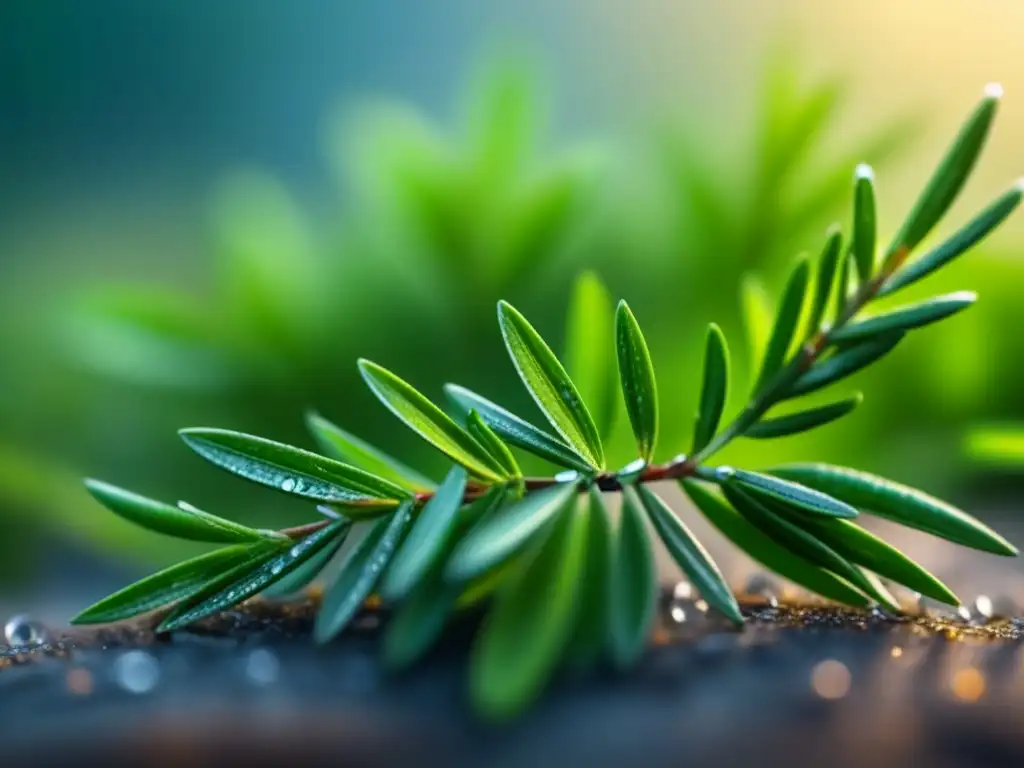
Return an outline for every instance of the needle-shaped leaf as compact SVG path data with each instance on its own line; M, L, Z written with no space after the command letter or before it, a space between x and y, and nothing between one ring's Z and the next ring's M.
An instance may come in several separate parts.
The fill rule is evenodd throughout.
M797 508L811 514L828 517L853 518L857 516L856 508L825 493L806 486L770 475L741 469L734 470L730 479L725 482L741 485L758 497L767 497Z
M959 605L960 601L950 589L933 575L897 549L858 525L847 520L817 521L806 520L802 522L810 528L816 536L853 563L862 566L884 578L889 579L921 594L950 605Z
M609 607L609 632L613 659L619 668L627 668L639 658L646 644L648 632L654 617L656 572L651 545L634 488L628 486L623 493L622 513L614 541L614 557L612 563L612 583Z
M750 369L752 373L758 371L764 360L773 324L773 312L771 300L761 281L752 272L742 275L740 286L740 300L750 358Z
M406 502L390 517L376 520L365 536L349 553L333 580L325 590L319 612L314 623L313 635L316 642L322 644L328 642L342 632L375 588L386 569L408 526L411 516L412 502Z
M433 491L436 487L436 483L373 446L341 428L314 412L309 412L306 417L307 426L324 452L341 461L352 465L414 492Z
M796 335L807 293L809 277L809 264L806 256L801 256L797 260L787 282L776 316L762 366L756 390L761 391L781 369L786 359L786 355Z
M213 582L200 592L185 600L161 622L158 631L173 631L239 604L290 573L330 544L334 537L347 531L347 522L339 520L287 547L281 549L264 560L254 563L252 568L240 574L233 573Z
M715 562L682 521L673 512L663 500L652 492L647 486L641 485L636 490L651 522L672 558L689 578L705 601L735 623L742 624L744 620L738 604L725 579Z
M874 337L846 348L840 349L827 358L816 363L791 386L786 391L786 397L791 398L809 394L850 376L878 360L894 349L903 336L903 332L894 332Z
M484 479L497 480L501 478L501 468L478 442L427 398L406 382L384 368L362 358L359 362L359 368L365 382L378 398L389 410L422 438L453 460L469 469L473 474Z
M815 283L814 296L808 324L809 331L813 332L819 329L826 315L831 297L835 291L836 277L840 267L842 252L842 236L838 225L834 225L827 231L825 244L818 261Z
M224 547L175 565L144 578L101 600L83 611L71 620L71 624L93 624L119 621L151 611L192 595L218 576L254 559L257 555L273 551L273 545L249 545Z
M446 566L445 579L453 583L464 582L489 570L520 550L568 504L578 491L575 482L568 482L530 493L519 501L508 504L474 527L460 540Z
M1011 189L998 198L963 227L942 243L927 253L898 270L882 287L878 295L883 296L888 295L923 278L944 266L977 244L999 225L1018 207L1024 194L1024 180L1019 180Z
M108 509L126 520L149 530L187 540L216 543L251 542L269 538L276 538L275 534L253 529L193 508L184 509L159 502L97 480L89 479L84 482L90 494Z
M625 301L620 301L616 313L616 344L619 374L626 408L640 455L644 460L651 461L656 444L658 428L658 406L656 380L650 354L638 323Z
M835 342L861 341L882 334L904 331L924 326L946 318L972 305L978 296L972 291L959 291L906 306L853 323L838 330L829 337Z
M562 659L573 633L578 613L578 597L585 558L587 527L586 507L569 506L537 544L537 553L526 559L521 568L498 594L493 608L484 623L470 662L470 686L472 698L480 712L491 719L506 719L519 713L539 695Z
M484 420L474 408L468 415L466 421L467 430L488 452L502 468L506 478L516 478L521 477L521 471L513 455L508 447Z
M424 656L434 645L441 635L449 615L454 611L459 589L453 586L430 580L418 584L406 599L401 602L388 622L382 644L382 656L385 667L393 671L405 670Z
M407 535L393 558L379 588L380 596L387 601L398 601L408 595L433 567L449 542L459 520L459 511L466 488L467 474L463 467L455 466L450 471L436 493L426 504L413 523Z
M720 532L757 562L787 579L829 599L849 605L864 607L868 605L868 598L842 578L798 555L773 539L739 513L716 492L695 480L685 479L680 482L683 489L701 512Z
M983 99L962 127L944 156L888 249L887 260L896 254L911 251L943 216L959 193L970 174L984 145L1002 95L1002 88L996 83L986 87Z
M862 403L863 396L858 393L853 396L836 402L782 416L762 420L744 432L745 437L760 439L777 438L805 432L832 422L850 413Z
M315 580L338 552L346 540L353 524L347 519L340 519L340 524L334 536L326 546L288 574L262 591L261 596L273 598L285 597L297 594Z
M554 428L575 451L585 458L594 469L600 469L604 463L603 448L594 422L574 385L553 353L536 331L520 313L505 301L498 303L499 325L512 362L534 400Z
M395 506L410 495L408 491L381 478L324 456L262 438L221 429L194 428L181 430L182 440L201 456L219 467L253 482L290 494L349 507L354 515L359 508L370 514L379 514L380 510Z
M868 512L968 547L1004 556L1018 555L1017 549L1002 537L976 519L951 505L916 489L868 473L821 463L789 465L770 470L772 474L818 489Z
M577 277L570 299L567 321L565 356L567 373L575 384L592 415L599 434L603 440L610 435L618 408L618 396L615 378L613 308L611 297L598 276L593 271L584 271Z
M893 604L886 594L876 589L875 585L854 565L810 532L776 512L773 507L738 486L726 485L721 487L730 504L753 524L783 546L804 558L838 575L866 594L896 610L899 606Z
M696 454L710 442L718 428L727 399L729 379L729 354L724 335L716 324L710 323L707 333L704 362L703 381L693 441L693 453Z
M574 669L586 669L598 660L608 649L609 606L614 548L613 530L611 520L599 490L593 485L586 495L581 495L577 503L586 509L588 531L586 538L586 557L580 582L580 612L575 635L567 661Z
M874 272L877 236L876 207L874 185L874 174L872 168L865 164L859 164L855 170L854 183L854 197L852 238L850 246L854 256L858 274L862 283L868 282L872 277Z
M524 420L485 398L459 385L447 384L444 389L446 394L454 406L466 414L473 410L477 411L487 424L503 439L511 444L560 466L573 468L589 472L593 469L587 460L559 439L530 424Z

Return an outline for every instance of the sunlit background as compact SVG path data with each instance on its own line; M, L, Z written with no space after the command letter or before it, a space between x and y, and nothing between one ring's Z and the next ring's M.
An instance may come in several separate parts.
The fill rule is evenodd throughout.
M696 404L704 327L713 318L725 328L742 379L750 367L737 304L739 275L753 270L774 295L793 254L819 249L828 223L847 220L851 169L861 160L876 166L883 238L896 227L962 119L990 80L1002 83L1007 93L987 153L943 230L946 234L1024 173L1024 7L1010 2L587 2L226 2L212 3L6 0L0 7L0 382L0 582L4 605L98 596L124 578L181 556L182 546L134 529L101 509L81 490L80 476L97 476L171 502L182 498L226 516L280 528L309 519L311 510L217 473L183 447L174 431L183 426L223 426L309 446L302 418L312 408L436 476L444 464L378 406L359 381L353 361L363 355L390 367L433 396L454 380L532 414L496 331L494 302L509 298L561 349L571 285L588 268L632 305L651 342L663 400L661 459L686 449ZM867 395L858 415L808 436L730 449L727 458L758 467L796 458L841 461L940 492L998 525L1010 524L1021 473L979 465L962 448L971 425L1024 419L1020 288L1024 283L1024 217L1018 216L969 257L914 290L917 296L965 288L981 293L978 307L914 339L854 384ZM622 419L613 442L628 459L629 429ZM927 541L907 542L909 553L928 560Z

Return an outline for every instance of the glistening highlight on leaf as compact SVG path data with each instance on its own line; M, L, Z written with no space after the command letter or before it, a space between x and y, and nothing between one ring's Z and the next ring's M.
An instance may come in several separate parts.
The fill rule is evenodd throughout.
M705 339L702 391L696 414L692 454L656 464L659 417L656 365L634 313L622 302L613 316L608 292L592 272L579 284L571 312L567 367L526 318L506 301L498 305L499 331L515 370L552 432L457 384L444 387L452 415L395 374L366 360L358 364L366 384L391 413L448 459L451 468L441 485L315 414L307 422L327 456L246 434L211 428L183 429L181 438L200 456L229 473L319 505L332 517L281 531L257 531L181 503L176 508L91 479L86 486L97 500L125 520L164 535L225 545L137 582L81 612L75 622L100 624L159 610L160 631L173 631L260 594L290 594L317 579L325 582L313 633L317 642L328 642L344 631L372 596L391 610L382 652L391 669L415 663L440 639L451 617L472 607L483 618L471 657L470 694L479 714L501 720L524 711L560 669L582 670L608 664L627 669L642 656L648 643L657 590L654 536L712 608L740 626L745 616L719 567L680 516L654 490L655 483L678 481L696 509L731 542L766 567L828 599L860 608L876 604L899 611L879 576L949 604L958 604L956 594L920 565L855 522L861 514L875 515L964 546L1000 555L1017 555L1017 548L970 515L921 491L846 467L807 462L761 470L713 465L714 456L739 437L767 440L804 433L849 415L863 398L846 393L823 405L798 402L781 415L775 407L838 383L878 361L902 341L970 307L976 296L960 291L878 314L875 299L925 277L958 257L1000 224L1021 201L1021 186L1014 186L942 244L915 260L912 252L944 215L966 181L990 130L998 95L989 89L940 163L883 258L875 260L879 227L874 175L859 165L851 190L850 233L835 225L825 232L814 274L806 256L796 261L773 317L763 290L747 278L743 298L759 366L749 400L728 418L730 359L724 336L714 324ZM618 387L636 441L636 458L619 471L606 470L604 440L613 422ZM552 476L522 477L516 450L544 459L562 470ZM622 492L622 514L614 524L601 494ZM336 568L332 562L353 529L359 538Z

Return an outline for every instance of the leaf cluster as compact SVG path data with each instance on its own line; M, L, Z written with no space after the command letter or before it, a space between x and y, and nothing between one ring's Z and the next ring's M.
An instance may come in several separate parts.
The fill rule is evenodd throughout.
M862 397L850 394L825 405L803 406L801 398L841 383L889 353L909 335L971 306L975 296L961 292L873 314L864 312L878 297L893 294L967 251L1020 204L1019 183L934 249L914 258L916 246L945 214L977 161L996 110L999 95L991 89L968 119L891 243L878 249L873 172L862 166L855 173L850 231L830 228L817 261L796 259L765 338L758 376L744 407L725 420L731 354L720 327L709 327L690 455L656 464L661 399L650 351L638 319L625 301L603 316L607 293L592 275L581 286L575 334L609 348L587 347L571 362L588 383L586 396L529 320L507 302L497 304L498 327L513 368L547 424L541 427L459 384L445 386L446 410L390 370L366 359L357 364L366 385L392 415L451 462L439 485L315 413L307 421L325 455L245 434L207 427L182 430L185 443L212 464L243 479L314 503L326 519L282 532L249 529L181 502L173 507L91 480L89 491L114 513L157 533L223 545L219 549L151 576L101 601L76 617L79 623L113 621L169 605L159 628L174 631L260 593L289 594L328 573L313 633L318 642L327 642L341 633L372 594L394 610L381 647L387 664L401 670L429 653L453 615L474 605L485 610L470 662L470 696L479 713L498 720L521 712L560 670L606 664L625 669L642 655L654 617L657 580L653 548L662 546L712 609L741 626L744 616L718 565L655 488L658 483L677 482L699 511L727 538L761 564L818 594L849 605L900 608L885 582L897 583L941 602L957 605L957 596L933 574L859 524L862 514L876 515L962 545L1000 555L1016 555L1014 546L968 514L917 489L845 467L806 462L757 470L712 464L713 456L737 438L766 440L822 427L853 412ZM607 467L605 445L611 381L635 439L635 459L619 469ZM543 477L524 477L517 457L524 453L546 460L558 471ZM605 504L608 491L622 495L617 520ZM332 563L356 528L360 538Z

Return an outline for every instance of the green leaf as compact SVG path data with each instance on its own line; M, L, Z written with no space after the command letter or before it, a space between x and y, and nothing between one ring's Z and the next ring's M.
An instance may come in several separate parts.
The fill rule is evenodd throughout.
M842 235L838 225L832 225L826 235L826 241L818 262L814 297L808 324L809 331L815 332L820 328L825 317L836 283L836 276L839 271L842 253Z
M878 360L891 351L903 337L902 331L877 336L849 347L838 350L827 358L816 363L786 390L785 397L792 398L809 394L850 376Z
M161 622L158 631L168 632L184 627L210 615L217 613L239 604L285 576L331 543L332 538L347 531L347 522L339 520L279 551L255 563L243 573L238 574L231 572L223 578L212 582L200 592L185 600Z
M740 295L743 318L750 352L751 370L756 371L764 360L773 324L773 316L772 303L761 281L750 272L742 276L740 284Z
M877 295L885 296L920 280L949 263L981 241L1016 209L1024 195L1024 180L1019 180L1015 185L949 238L923 256L900 269L883 285Z
M422 580L438 561L450 539L459 520L459 512L466 489L467 473L462 467L454 466L449 472L436 494L429 500L413 523L407 536L393 558L379 588L382 599L391 602L398 601L412 592L416 584Z
M830 335L830 341L838 343L864 340L878 335L904 331L924 326L946 318L972 305L978 296L972 291L959 291L903 307L856 322L839 329Z
M857 511L854 507L813 488L770 475L739 469L734 471L726 482L738 484L749 490L757 497L766 497L777 500L811 514L828 517L853 518L857 517Z
M832 422L850 413L862 403L863 396L859 393L848 398L821 406L778 417L762 420L745 431L744 437L762 439L777 438L805 432Z
M97 624L118 621L142 614L191 596L217 577L255 559L258 554L270 553L274 551L273 545L248 544L225 547L175 565L144 578L103 599L81 612L71 620L71 624Z
M372 592L388 566L392 556L408 526L411 517L412 501L407 501L389 518L377 519L365 536L350 552L331 583L326 589L314 625L313 633L315 641L320 644L328 642L342 632Z
M459 589L451 585L443 584L432 579L417 584L409 596L399 604L387 624L381 648L384 666L393 671L405 670L424 656L435 644L442 634L449 615L454 611Z
M309 412L305 418L308 428L324 451L335 458L389 481L414 493L434 491L436 483L373 446L341 428L314 412Z
M301 449L253 436L221 429L193 428L179 432L186 444L204 458L219 467L253 482L270 487L289 494L345 506L347 515L354 516L362 512L368 515L382 514L382 509L394 507L410 492L383 479L345 464Z
M990 464L1017 467L1024 463L1024 432L1017 425L984 425L971 429L965 438L965 449L972 459Z
M288 574L265 589L261 593L264 597L275 598L285 597L297 594L315 580L338 552L346 540L353 524L351 520L344 519L338 521L342 524L333 538L324 548Z
M709 443L716 433L726 404L729 380L729 354L724 334L716 324L712 323L708 326L704 362L703 382L693 441L693 454L697 453Z
M365 382L383 404L397 417L421 437L457 463L462 464L476 476L492 481L501 479L502 471L495 461L479 443L434 404L410 385L386 369L362 358L358 364Z
M776 317L756 388L757 392L762 390L781 369L786 359L786 355L796 335L806 297L809 278L809 264L806 256L801 256L797 260L786 285Z
M498 510L479 525L472 528L457 545L446 566L445 579L453 583L463 582L486 572L520 550L566 506L577 492L576 482L567 482L529 493L517 502L509 504Z
M502 468L505 478L518 478L522 476L519 466L509 448L487 424L475 409L467 415L467 430L487 451Z
M84 484L93 497L111 511L130 522L152 531L187 540L216 543L250 542L276 538L277 534L253 529L193 508L185 509L168 505L130 492L112 485L97 480L87 479Z
M979 521L956 508L923 492L878 476L846 468L820 463L786 465L769 471L773 474L828 493L870 513L968 547L1004 556L1016 556L1019 550Z
M538 545L536 554L526 559L511 581L499 593L474 647L470 665L470 685L472 698L480 713L494 720L506 719L519 713L539 695L561 660L571 639L577 618L580 581L584 566L587 531L586 507L571 506L565 509Z
M811 528L815 535L853 563L860 565L882 577L896 582L921 594L950 605L959 605L960 601L950 589L933 575L897 549L863 528L847 520L815 521L802 521Z
M597 274L589 270L581 273L575 282L569 305L566 338L566 370L593 416L599 435L605 440L610 434L616 417L618 402L614 366L614 343L613 309L610 295Z
M461 386L453 384L446 384L444 389L446 394L454 405L466 414L473 410L477 411L484 420L501 438L518 447L562 467L568 467L588 472L592 470L590 462L560 440L539 429L494 403Z
M619 668L631 667L643 652L654 616L657 576L651 544L640 511L635 489L628 487L623 490L622 514L614 543L611 598L609 606L609 629L613 659Z
M739 607L720 570L711 557L682 521L673 512L664 501L642 484L636 489L651 522L671 556L696 587L702 597L709 605L722 613L735 623L742 625L744 620Z
M567 661L576 669L586 669L596 662L608 648L609 602L612 587L611 583L614 548L613 528L609 514L604 504L600 490L592 485L587 494L578 498L578 505L587 508L586 558L580 582L580 612L572 645Z
M625 301L620 301L616 314L616 343L619 373L625 405L641 457L648 462L652 459L657 440L658 426L658 404L656 380L650 354L638 323Z
M1002 94L1002 88L993 83L986 88L984 98L962 127L889 247L887 261L892 255L913 250L947 211L968 178L985 143Z
M593 469L601 469L604 463L603 448L594 422L574 385L551 350L524 317L508 303L503 301L498 304L499 326L512 361L527 389L554 428L575 451L586 459Z
M742 515L781 545L802 557L838 575L866 594L894 609L899 610L885 594L876 589L874 584L855 566L810 532L777 513L774 506L770 506L739 487L732 485L726 485L721 487L727 499Z
M869 600L844 579L794 553L748 521L713 490L694 480L684 479L681 483L682 488L705 517L725 536L757 562L787 579L829 599L852 606L867 607Z
M876 206L874 187L874 174L872 168L865 164L859 164L855 170L854 193L854 206L851 247L861 282L866 283L870 281L874 272L877 237Z

